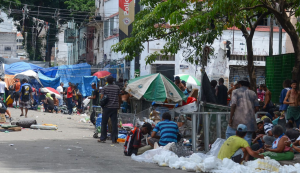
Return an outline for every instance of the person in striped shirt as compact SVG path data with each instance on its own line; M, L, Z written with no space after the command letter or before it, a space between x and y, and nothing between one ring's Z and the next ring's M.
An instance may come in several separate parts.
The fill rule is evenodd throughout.
M154 147L154 143L157 142L159 146L164 146L168 144L173 142L177 143L177 136L179 132L178 126L176 122L171 121L171 115L167 112L162 115L162 121L158 123L157 124L153 130L152 135L151 133L151 138L149 138L148 143L153 147ZM157 136L157 133L160 132L160 136Z

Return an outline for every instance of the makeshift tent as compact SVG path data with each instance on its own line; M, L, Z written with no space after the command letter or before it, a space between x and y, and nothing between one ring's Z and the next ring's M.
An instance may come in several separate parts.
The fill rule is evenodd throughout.
M16 62L18 63L14 63L10 65L5 64L4 69L5 70L5 74L13 75L24 72L28 70L31 70L36 71L42 68L43 67L40 67L36 65L30 63L22 62Z
M14 76L16 75L5 75L4 77L6 85L7 85L8 88L9 86L14 84Z
M93 89L92 89L91 85L92 83L96 83L97 84L99 80L96 76L84 76L86 77L82 77L82 84L78 86L79 90L84 97L89 96L93 95L92 94Z
M28 70L26 71L18 74L23 75L30 77L30 78L34 78L38 81L36 82L39 82L41 86L42 84L39 78L37 73L31 70Z
M48 68L44 68L39 70L39 72L41 72L44 76L52 78L55 78L56 76L56 72L57 74L58 67L52 67Z
M120 64L116 65L110 66L109 71L111 73L111 77L112 76L115 78L119 77L119 74L124 73L124 64Z
M40 72L38 72L38 76L41 82L44 87L48 87L57 88L59 86L60 82L60 77L55 78L51 78L46 76Z
M70 82L74 84L81 84L82 82L82 77L91 75L91 67L89 64L85 63L80 63L82 64L71 65L67 65L59 66L56 75L56 77L60 77L60 82L63 82L65 87L68 87L68 82Z

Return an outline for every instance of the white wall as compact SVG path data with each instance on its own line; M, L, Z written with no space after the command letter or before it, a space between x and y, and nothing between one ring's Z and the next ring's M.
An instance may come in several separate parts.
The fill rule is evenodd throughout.
M65 62L65 64L67 64L68 56L68 44L66 43L64 43L64 32L60 32L58 35L59 40L57 44L58 50L59 50L57 54L57 61Z

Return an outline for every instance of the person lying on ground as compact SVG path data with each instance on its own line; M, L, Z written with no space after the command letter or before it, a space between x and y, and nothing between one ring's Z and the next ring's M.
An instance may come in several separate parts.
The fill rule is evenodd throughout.
M293 142L295 142L297 138L298 138L300 134L298 129L294 129L293 125L294 123L293 121L289 120L286 124L286 130L287 128L285 135Z
M270 119L269 118L265 118L263 121L264 123L264 127L265 135L263 137L263 142L267 145L272 145L272 144L275 139L275 137L273 135L272 131L273 125Z
M51 94L52 100L53 98L54 106L54 110L57 114L58 112L59 101L55 96L55 94Z
M149 134L150 135L151 130L152 132L152 128L151 124L147 123L144 123L141 128L136 127L132 130L129 133L126 138L126 140L124 146L124 152L125 156L130 156L133 154L137 155L137 154L139 150L142 146L141 142L143 137L143 135Z
M235 162L238 163L242 163L242 161L248 161L249 159L249 155L250 155L255 158L264 158L264 156L258 154L264 150L262 149L261 149L257 151L253 151L250 147L248 143L244 138L246 136L247 132L247 126L243 124L239 124L237 128L236 135L232 136L229 137L223 144L220 149L218 154L218 158L222 160L225 158L231 159Z
M157 123L151 135L151 138L148 138L148 143L153 149L155 142L157 142L159 146L164 146L168 144L169 143L173 143L171 142L177 143L177 136L179 132L178 126L176 122L171 121L171 115L167 112L162 115L162 121ZM157 136L157 133L160 132L160 136Z
M287 142L291 140L284 134L283 129L280 125L277 125L273 127L272 132L274 136L277 139L273 142L272 146L265 145L265 152L260 155L271 157L270 158L275 160L278 161L289 160L293 160L294 156L294 154L293 149L289 146L285 146L287 145L286 141Z

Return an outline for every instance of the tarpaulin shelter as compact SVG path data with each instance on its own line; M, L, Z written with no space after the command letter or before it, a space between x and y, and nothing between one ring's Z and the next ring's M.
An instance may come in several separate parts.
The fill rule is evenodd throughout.
M38 72L38 76L41 82L44 87L51 87L56 89L59 85L60 83L60 77L54 78L48 77L43 74L40 72Z
M60 77L60 82L63 82L65 87L68 87L68 82L70 82L74 84L79 84L83 83L82 81L82 77L91 75L91 67L89 64L85 63L80 63L82 64L71 65L67 65L59 66L56 74L56 78L59 77Z
M10 58L6 58L0 57L0 62L4 63L2 64L10 65L14 63L21 62L30 63L40 67L45 68L49 67L49 62L38 61L24 60Z
M109 71L114 78L118 78L121 73L124 73L124 64L117 64L119 65L114 65L109 67Z
M31 78L35 78L37 81L38 82L42 85L42 84L37 73L32 70L27 70L27 71L20 73L19 74L27 76Z
M58 70L58 67L52 67L48 68L43 68L38 71L44 75L44 76L52 78L55 78Z
M4 68L5 74L13 75L18 74L24 72L28 70L32 70L36 72L37 71L40 69L42 69L42 67L29 63L23 62L16 62L18 63L14 63L9 65L5 64Z
M86 77L82 77L82 82L80 86L79 84L79 88L78 86L80 93L81 91L82 96L86 97L87 96L91 96L92 94L93 89L92 89L91 85L92 83L96 83L97 84L99 80L96 76L84 76Z

